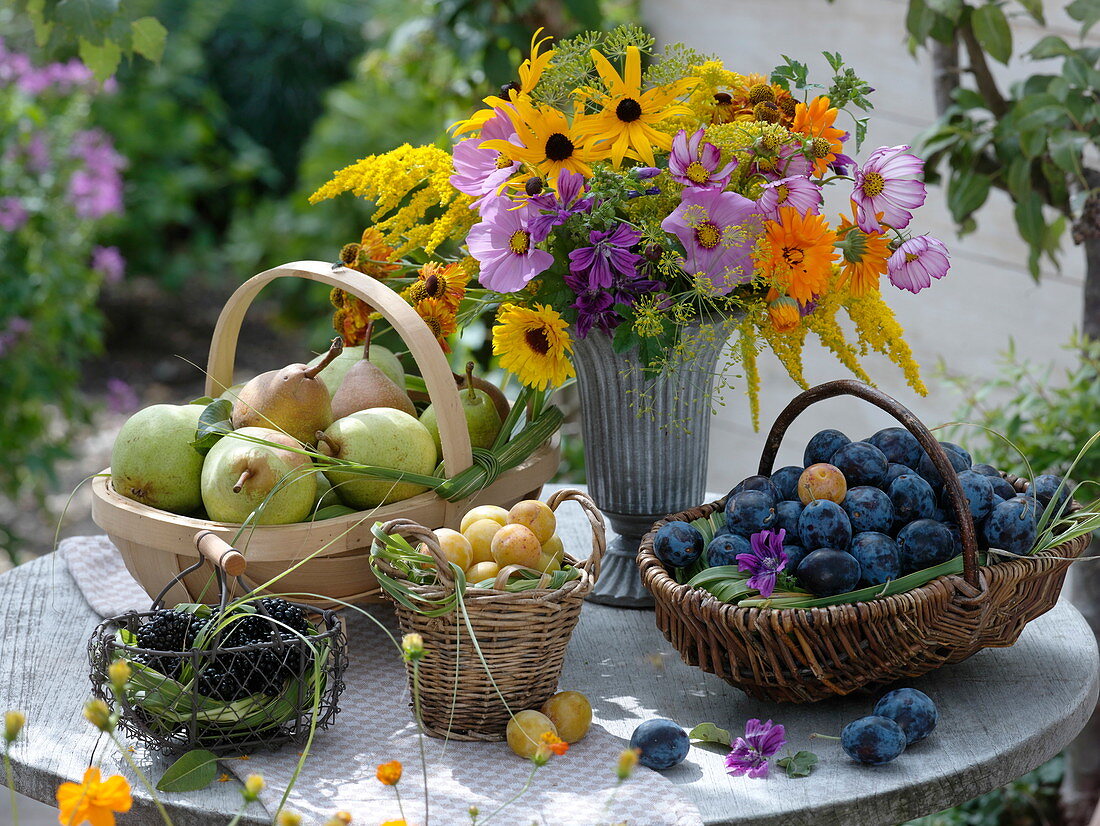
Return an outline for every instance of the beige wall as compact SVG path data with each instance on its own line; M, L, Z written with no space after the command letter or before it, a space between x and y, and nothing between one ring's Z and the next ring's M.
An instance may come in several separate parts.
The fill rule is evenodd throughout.
M1010 337L1036 358L1066 364L1070 356L1060 349L1080 317L1083 268L1082 252L1067 241L1061 274L1046 265L1041 286L1027 274L1027 248L1015 233L1010 201L996 191L979 215L979 231L958 240L940 189L934 186L913 224L914 230L933 234L950 246L953 266L948 276L916 296L895 289L884 280L884 293L905 328L931 393L922 399L906 387L895 367L883 359L867 359L866 366L881 388L911 407L929 426L951 420L959 402L956 394L936 379L936 367L941 358L950 372L987 377ZM644 21L662 42L683 42L720 57L735 71L768 73L784 53L811 64L816 78L827 79L822 50L838 51L875 89L871 128L859 161L877 146L907 143L934 118L927 54L911 57L904 42L905 1L891 0L770 0L766 2L723 2L719 0L643 0ZM743 381L738 380L713 421L708 488L721 491L755 470L764 436L752 430ZM802 448L810 435L824 427L837 427L858 440L887 424L884 414L856 401L836 400L814 407L791 429L779 463L801 463ZM762 422L764 429L798 390L772 355L761 354ZM812 383L848 375L832 356L813 343L806 352L806 377ZM1015 61L1001 77L1021 77L1036 71L1055 72L1056 64ZM1060 4L1046 4L1058 33L1076 42L1075 27L1059 12ZM1041 36L1037 25L1016 19L1014 27L1018 44L1032 43Z

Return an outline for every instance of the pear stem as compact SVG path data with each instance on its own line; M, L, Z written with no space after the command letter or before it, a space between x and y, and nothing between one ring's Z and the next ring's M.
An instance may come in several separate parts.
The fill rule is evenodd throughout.
M373 320L368 322L365 331L365 336L363 356L363 360L368 360L372 341L373 327Z
M240 493L245 483L253 474L252 470L246 468L242 473L232 489L234 493Z
M332 340L329 350L321 361L316 365L305 370L304 375L308 378L314 378L338 356L342 351L344 344L343 339L338 336Z
M476 401L477 398L474 385L473 370L475 365L473 361L469 361L466 365L466 378L468 398L471 402Z
M324 443L332 452L332 456L337 456L340 451L337 443L323 431L318 430L315 435L318 441Z

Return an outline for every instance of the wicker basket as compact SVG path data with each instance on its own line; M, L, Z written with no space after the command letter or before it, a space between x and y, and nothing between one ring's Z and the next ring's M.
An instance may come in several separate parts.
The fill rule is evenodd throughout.
M964 564L963 575L942 576L912 591L865 602L810 609L741 608L721 602L704 591L676 583L653 552L653 531L642 540L637 561L645 585L655 598L657 626L686 662L716 675L755 698L781 702L814 702L919 676L947 664L958 663L986 647L1008 647L1016 641L1026 623L1054 607L1069 565L1086 547L1090 537L1082 536L1034 557L979 568L974 524L956 475L938 442L910 411L883 393L855 380L838 380L813 388L796 397L779 416L765 443L758 473L770 475L780 442L791 421L813 402L848 394L867 401L893 415L917 438L944 479L960 529ZM709 515L725 506L723 499L661 520L653 530L672 520L691 520Z
M577 490L563 490L553 493L546 504L555 511L563 502L576 501L584 510L592 529L592 554L581 564L567 553L563 559L577 568L581 575L557 590L537 589L515 593L501 590L510 570L502 570L493 589L468 589L463 600L481 655L474 646L464 620L457 611L432 619L398 604L396 608L402 633L418 633L423 637L426 655L419 665L421 719L427 733L436 737L459 740L496 741L504 739L506 726L513 712L538 707L556 691L569 638L579 618L583 602L598 578L606 543L603 516L589 497ZM407 520L393 520L382 527L386 534L403 536L415 545L422 542L436 559L442 585L409 587L431 599L447 595L455 585L447 574L448 566L432 532ZM389 575L400 577L400 573L376 557L374 562Z
M375 522L402 517L427 525L457 527L463 513L479 503L509 505L536 494L559 466L560 454L556 439L538 449L520 465L505 472L471 498L450 502L430 491L375 509L316 522L254 527L236 542L248 559L250 581L262 584L313 553L317 555L279 580L280 593L319 595L295 599L319 607L334 607L337 600L354 603L384 601L369 566L370 528ZM443 457L452 476L472 466L472 451L454 377L437 342L418 314L394 291L369 276L321 261L302 261L267 270L242 284L230 297L221 312L212 337L207 371L206 394L214 397L233 384L233 369L238 336L245 312L264 286L278 278L302 278L340 288L366 301L385 317L403 340L420 369L430 398L438 411ZM232 543L240 526L186 517L150 507L122 496L112 489L108 470L93 480L92 517L119 549L131 574L152 597L164 584L199 559L192 540L198 531L209 530ZM187 576L168 594L168 604L196 601L209 585L209 577L199 572Z

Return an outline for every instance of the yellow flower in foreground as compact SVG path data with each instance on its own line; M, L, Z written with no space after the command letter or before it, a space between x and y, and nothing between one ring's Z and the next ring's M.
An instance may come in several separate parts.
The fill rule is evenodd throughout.
M541 389L560 385L576 374L569 360L572 346L566 323L557 312L547 305L537 305L532 309L506 303L499 308L496 324L493 329L493 353L500 357L501 367L516 375L522 384Z
M381 824L381 826L408 826L407 822L403 819L399 820L387 821Z
M6 711L4 718L4 739L9 744L15 741L18 737L26 722L25 714L21 711L16 710Z
M497 139L485 141L482 146L499 152L509 158L538 168L548 180L551 186L556 186L560 171L564 168L589 178L592 174L590 163L594 158L580 129L584 121L585 115L575 115L572 125L561 110L545 107L537 107L524 98L517 98L512 109L506 111L516 130L516 137L512 140Z
M393 759L392 761L378 765L376 772L376 776L379 781L385 785L390 786L395 786L401 780L403 768L401 762Z
M578 95L590 99L603 107L599 113L585 119L575 127L577 134L591 137L602 144L599 150L610 153L614 166L619 167L626 156L639 159L651 166L655 164L653 148L671 150L672 135L655 129L652 125L671 117L691 114L691 109L675 100L688 93L699 81L689 76L669 85L642 91L641 55L637 47L631 46L626 51L623 76L619 74L607 59L594 48L590 53L595 66L608 91L607 95L589 88L576 90Z
M456 312L465 296L466 287L469 277L460 263L443 264L438 262L427 262L418 269L415 281L401 293L412 304L427 298L441 299Z
M86 823L92 826L115 826L115 814L130 811L132 800L129 783L123 776L115 775L102 782L99 769L90 766L86 771L81 784L67 782L60 785L56 794L59 811L59 823L63 826L81 826Z
M455 309L448 304L445 299L426 298L414 304L414 309L420 316L436 338L444 353L451 353L448 337L457 331L457 321Z
M616 769L616 774L619 780L623 781L630 777L630 776L639 762L640 752L638 748L624 750L619 757Z
M295 812L287 810L281 810L276 817L276 826L301 826L302 820L302 816Z

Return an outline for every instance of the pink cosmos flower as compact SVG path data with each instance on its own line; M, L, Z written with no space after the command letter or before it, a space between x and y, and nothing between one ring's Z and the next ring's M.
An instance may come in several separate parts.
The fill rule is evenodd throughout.
M945 244L927 234L908 239L897 248L887 261L887 272L889 280L895 287L915 293L930 286L933 278L939 279L946 275L950 267L949 254Z
M753 276L751 253L754 237L759 231L756 205L748 199L736 193L706 188L688 188L683 191L680 205L660 224L665 231L675 234L684 247L687 255L685 267L690 276L702 275L710 281L716 294L728 294L735 286L751 281Z
M756 203L758 210L769 220L780 221L780 207L793 207L801 214L818 213L822 202L821 188L807 177L795 176L783 178L766 184Z
M462 140L453 148L452 155L455 174L450 177L450 183L459 191L477 198L471 208L476 208L484 197L493 193L514 174L520 164L505 157L498 151L484 147L484 141L498 139L511 140L516 134L507 115L498 107L495 115L485 123L479 137Z
M912 219L912 211L924 204L926 197L926 187L919 178L923 173L923 161L907 151L910 146L900 145L893 147L880 147L874 151L863 166L857 170L852 198L857 207L857 224L865 232L878 232L880 222L896 230L904 229Z
M689 187L724 188L728 183L731 175L738 163L736 159L721 167L720 149L711 143L701 143L705 130L700 128L689 139L686 130L680 130L673 140L669 163L670 176L679 183Z
M746 721L745 737L738 737L725 761L727 773L733 776L746 775L751 778L767 777L770 758L780 751L786 743L784 726L775 724L769 719L765 724L756 718Z
M550 267L554 261L553 255L536 247L529 227L534 211L527 204L515 209L514 201L502 196L490 196L482 202L481 213L482 221L474 226L468 234L467 243L470 254L481 264L479 282L486 288L503 293L514 292L522 289L533 278Z

